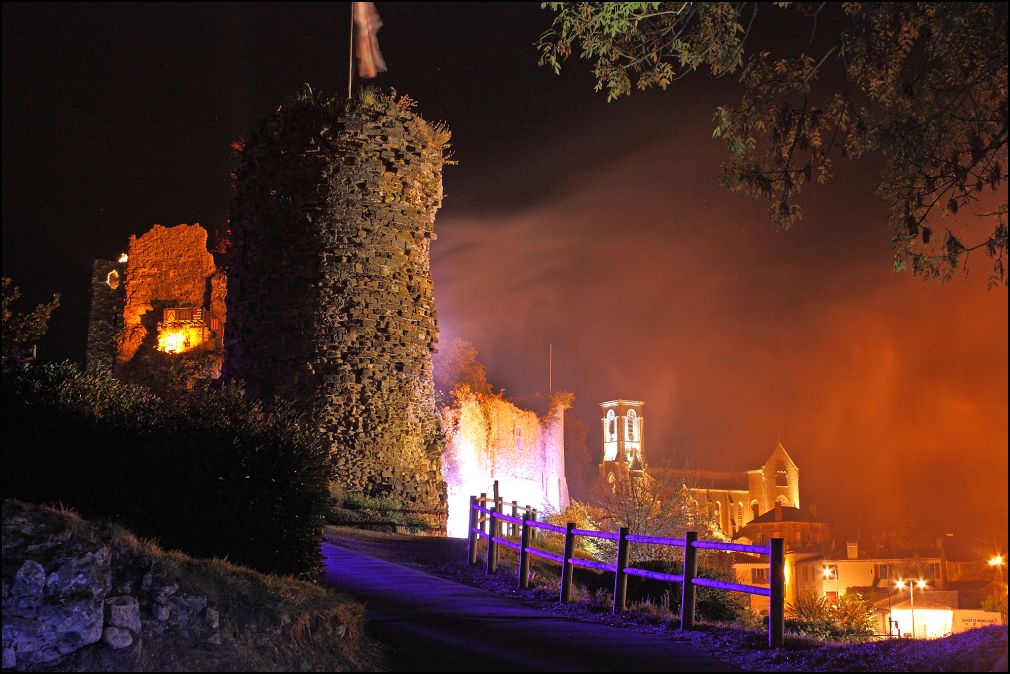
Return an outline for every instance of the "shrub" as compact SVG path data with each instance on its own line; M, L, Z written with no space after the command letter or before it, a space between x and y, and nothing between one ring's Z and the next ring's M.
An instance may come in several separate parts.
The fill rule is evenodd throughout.
M328 504L327 484L331 471L328 454L309 425L280 402L269 412L232 385L217 389L206 386L166 399L103 374L84 373L71 364L29 366L3 373L4 463L7 468L3 496L44 503L64 503L88 516L118 521L143 536L157 538L161 544L196 556L225 558L263 571L308 576L317 572L321 561L319 543Z
M837 603L833 605L825 598L810 592L799 595L795 604L787 605L786 629L795 634L825 639L832 639L869 636L873 634L875 624L872 607L857 593L849 593L841 597Z
M431 527L422 517L404 510L402 503L398 500L386 497L369 497L359 493L347 492L336 482L329 482L330 506L326 521L332 524L353 527L357 526L375 531L384 528L395 531L399 526L411 533L427 532Z
M696 619L706 621L734 621L744 609L739 594L709 587L696 587ZM629 577L628 590L629 603L651 604L663 607L679 616L682 593L682 589L680 585L636 577ZM633 563L633 567L671 574L682 574L683 566L682 561L653 560ZM714 561L711 565L699 565L698 576L707 578L735 582L732 572Z

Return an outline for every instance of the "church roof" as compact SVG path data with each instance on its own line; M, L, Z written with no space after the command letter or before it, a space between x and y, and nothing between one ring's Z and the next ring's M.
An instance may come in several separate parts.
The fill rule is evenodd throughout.
M691 489L707 489L719 491L749 491L746 472L699 471L671 468L650 468L650 473L655 479L666 482L671 482L677 480L681 481Z
M777 506L777 508L771 510L748 522L747 526L758 524L773 524L777 522L799 522L822 523L818 518L812 515L809 511L798 508L786 506ZM781 518L776 518L776 509L781 508Z
M914 604L916 610L950 610L958 607L958 591L921 591L916 589ZM912 609L912 602L907 591L893 594L888 598L874 602L873 606L880 609L903 610Z

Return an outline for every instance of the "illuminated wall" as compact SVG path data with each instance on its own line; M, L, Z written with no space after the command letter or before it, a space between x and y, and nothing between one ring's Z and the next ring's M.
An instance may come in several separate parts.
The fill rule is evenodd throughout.
M198 224L181 224L173 227L155 225L141 236L131 236L125 253L116 260L95 260L92 271L92 295L86 363L89 371L111 371L119 377L155 388L173 362L171 356L199 354L204 364L197 373L201 376L215 376L220 373L226 312L225 299L227 288L226 276L217 268L213 255L207 250L207 231ZM186 319L165 321L166 315L173 316L176 309L186 315Z
M546 510L558 511L567 506L569 498L564 469L564 407L556 404L544 418L539 418L534 412L521 409L498 396L480 396L469 393L441 410L442 422L448 440L443 455L443 471L447 483L449 504L448 536L466 536L468 497L483 492L491 493L493 481L499 480L500 495L507 501L516 500L521 507L528 505L542 512Z
M952 633L953 609L916 608L914 618L914 638L939 638ZM903 636L912 636L913 619L911 609L891 609L891 619L898 623L898 632Z

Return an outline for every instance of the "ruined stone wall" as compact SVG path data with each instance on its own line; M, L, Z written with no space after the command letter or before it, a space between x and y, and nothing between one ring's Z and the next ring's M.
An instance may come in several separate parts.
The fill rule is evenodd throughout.
M116 358L122 326L125 289L123 284L126 264L106 259L98 259L93 262L91 282L91 305L87 337L86 368L88 372L112 372Z
M440 460L443 441L434 405L431 356L438 334L429 258L435 214L441 203L441 170L445 135L412 112L408 102L369 92L352 102L318 100L308 92L261 123L247 139L237 177L237 195L232 220L232 247L229 253L229 324L225 347L224 377L245 382L247 393L268 401L277 394L316 414L330 447L339 482L349 491L398 499L407 508L427 513L430 524L444 529L446 500Z
M529 505L541 511L550 510L557 512L568 505L569 496L564 469L564 405L554 405L546 417L540 418L532 411L521 409L500 397L468 393L440 410L447 438L443 460L448 488L449 508L448 535L465 537L468 526L468 497L484 492L490 493L494 481L499 480L499 494L508 501L516 500L521 506Z
M217 272L212 254L207 251L207 231L199 225L181 224L170 229L157 224L140 237L131 236L128 249L126 294L123 312L123 331L117 359L121 364L130 361L145 342L151 344L163 308L187 305L207 308L224 323L225 309L223 298L224 277ZM213 298L217 300L215 307L210 303Z
M88 334L87 367L90 371L111 371L119 377L164 392L174 385L186 386L192 379L220 375L226 310L226 277L216 266L212 255L207 250L207 232L199 225L182 224L174 227L155 226L143 235L130 237L125 261L95 260L92 272L92 300ZM157 350L157 327L164 309L184 306L202 309L208 324L213 317L216 329L199 348L187 353L169 354ZM110 283L110 274L116 274L115 283Z

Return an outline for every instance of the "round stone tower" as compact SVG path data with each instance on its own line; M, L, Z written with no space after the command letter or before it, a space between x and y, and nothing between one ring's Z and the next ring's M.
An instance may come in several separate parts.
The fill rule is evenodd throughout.
M277 395L314 414L330 446L338 480L347 491L399 499L405 508L421 512L433 526L445 531L446 489L439 461L444 442L434 406L431 354L438 338L429 255L435 216L442 199L441 170L449 134L442 126L430 125L412 111L412 101L366 90L353 101L319 99L307 88L291 105L285 106L260 123L246 141L235 144L242 157L237 173L229 257L228 328L225 338L224 378L243 381L249 394L269 402Z

